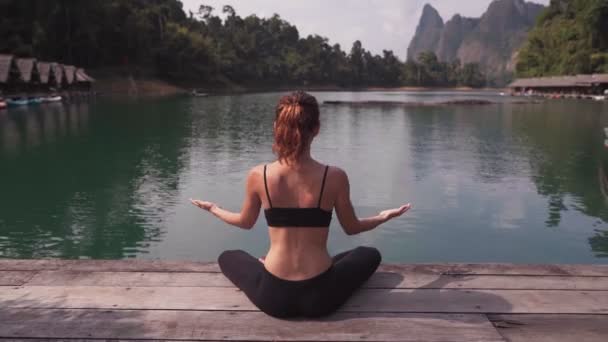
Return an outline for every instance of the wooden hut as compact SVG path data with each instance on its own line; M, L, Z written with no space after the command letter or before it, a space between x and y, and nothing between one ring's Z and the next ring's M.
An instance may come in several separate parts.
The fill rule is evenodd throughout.
M595 75L591 75L591 80L592 86L594 89L596 93L607 94L608 94L608 74L593 74Z
M84 69L80 68L77 68L75 74L75 81L79 89L83 90L90 91L92 84L95 80L86 73Z
M12 55L0 54L0 91L5 92L9 90L11 78L14 68L14 58Z
M39 77L39 80L41 85L46 86L50 83L51 73L51 64L48 62L40 62L36 63L36 69L38 73Z
M556 94L570 94L581 95L602 94L608 87L608 74L596 74L594 75L587 75L565 76L550 77L530 78L518 79L508 86L513 92L518 93Z
M67 83L68 87L75 83L75 73L76 69L74 66L68 65L60 65L62 66L65 77L66 85Z
M61 65L57 63L51 63L50 67L51 69L52 77L51 81L52 80L55 82L51 85L53 85L58 89L62 88L64 80L64 74L63 69Z
M35 76L39 75L35 69L36 59L32 58L17 58L15 62L18 70L19 71L20 81L27 84L30 84L37 80Z

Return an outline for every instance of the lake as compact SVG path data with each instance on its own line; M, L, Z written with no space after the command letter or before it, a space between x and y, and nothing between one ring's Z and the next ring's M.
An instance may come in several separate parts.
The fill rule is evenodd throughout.
M608 103L558 100L522 105L493 93L317 92L318 101L333 100L360 101L375 100L432 102L469 98L493 100L501 104L485 106L370 107L322 106L322 129L312 148L315 158L348 171L355 210L361 216L375 215L380 210L411 202L414 208L404 216L361 236L346 237L334 216L329 250L334 253L360 245L378 246L387 262L605 263L608 259L608 150L604 146L604 127L608 126ZM269 246L263 214L252 232L229 227L187 202L190 197L214 201L229 209L240 210L246 173L253 166L272 160L272 123L279 92L199 98L182 97L125 101L100 99L86 103L47 105L0 112L0 258L82 258L105 259L137 258L212 261L225 249L243 249L261 257Z

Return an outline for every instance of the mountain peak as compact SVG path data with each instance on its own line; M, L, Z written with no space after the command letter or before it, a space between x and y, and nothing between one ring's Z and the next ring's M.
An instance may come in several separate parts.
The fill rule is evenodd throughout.
M412 60L416 59L420 52L435 51L444 27L444 21L435 8L429 4L426 4L423 9L420 21L417 27L415 36L408 50L408 59Z
M421 52L434 52L440 61L450 62L458 59L463 63L479 63L486 72L497 75L502 73L509 72L509 62L514 53L519 49L524 41L528 31L534 24L536 19L545 6L520 0L494 0L489 5L485 13L479 18L466 18L457 14L445 23L435 8L428 4L424 6L418 27L408 49L408 60L415 60Z
M431 5L427 3L427 4L424 5L420 22L423 23L433 26L443 26L444 23L442 18L437 10Z

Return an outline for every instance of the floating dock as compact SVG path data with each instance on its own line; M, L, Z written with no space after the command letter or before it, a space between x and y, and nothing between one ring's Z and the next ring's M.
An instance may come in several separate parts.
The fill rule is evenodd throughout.
M368 283L335 315L319 320L278 320L261 313L220 273L217 264L134 260L117 261L0 260L0 340L159 340L202 341L474 341L551 341L608 342L608 265L548 265L454 264L383 265Z

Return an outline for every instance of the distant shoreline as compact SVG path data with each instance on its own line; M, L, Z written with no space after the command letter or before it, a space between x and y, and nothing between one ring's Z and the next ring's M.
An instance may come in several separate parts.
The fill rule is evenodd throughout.
M286 92L294 90L303 90L312 92L319 91L354 92L380 91L389 92L402 92L406 91L417 92L438 92L443 91L468 92L501 91L501 88L480 88L458 87L412 87L408 86L390 87L342 87L334 85L310 85L306 86L300 85L293 86L289 85L279 85L267 86L261 85L205 86L200 87L192 86L178 85L156 78L141 78L132 80L127 77L122 77L114 76L106 78L100 77L94 86L94 90L105 96L114 97L158 97L185 94L189 93L195 88L210 94L239 94L265 92Z

